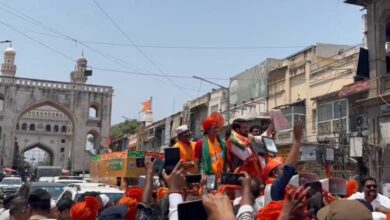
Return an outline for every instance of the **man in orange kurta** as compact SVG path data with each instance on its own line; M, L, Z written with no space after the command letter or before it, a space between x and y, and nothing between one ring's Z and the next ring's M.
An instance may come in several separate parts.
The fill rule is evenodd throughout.
M185 166L188 173L194 174L199 173L198 169L194 161L195 149L195 147L196 143L191 140L191 135L187 125L181 125L183 126L179 126L176 130L177 137L177 141L175 145L172 147L176 147L180 148L180 157L184 164L184 168Z

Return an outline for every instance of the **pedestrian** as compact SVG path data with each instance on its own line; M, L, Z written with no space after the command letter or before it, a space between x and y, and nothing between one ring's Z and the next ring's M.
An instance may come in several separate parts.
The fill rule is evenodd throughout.
M30 208L29 212L31 217L30 216L30 220L51 219L51 197L49 193L45 190L41 189L37 189L33 191L29 195L28 199L28 203Z
M18 197L13 200L12 200L9 211L10 215L9 219L12 220L28 220L30 217L29 210L29 206L26 198L22 197Z
M68 198L61 198L63 199L59 200L57 204L56 204L58 212L59 212L59 220L71 220L70 211L74 203L74 201L72 199Z
M362 182L363 188L363 192L357 192L348 198L349 200L353 200L360 199L364 200L371 204L374 210L374 211L381 212L385 214L389 213L390 211L390 199L384 196L377 191L378 186L375 178L371 177L366 177Z
M72 220L96 220L100 208L98 199L95 197L90 196L86 196L82 202L79 202L72 206L70 213Z
M191 134L187 125L182 125L177 128L176 127L177 140L176 144L172 147L176 147L180 149L180 157L182 161L183 159L183 163L186 168L187 172L194 174L199 173L199 171L198 167L195 163L194 161L195 155L195 147L196 143L191 140Z

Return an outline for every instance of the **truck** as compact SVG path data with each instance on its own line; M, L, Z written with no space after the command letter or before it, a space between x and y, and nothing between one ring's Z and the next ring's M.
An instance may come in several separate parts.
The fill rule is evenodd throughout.
M42 182L52 182L54 181L54 177L57 177L62 175L62 168L57 166L37 166L34 170L34 176L35 180Z
M112 186L116 186L121 188L125 188L130 185L137 185L139 176L145 175L145 169L144 164L145 152L139 151L125 151L121 152L114 152L100 155L96 155L91 158L90 171L90 175L91 181L96 182L104 183Z

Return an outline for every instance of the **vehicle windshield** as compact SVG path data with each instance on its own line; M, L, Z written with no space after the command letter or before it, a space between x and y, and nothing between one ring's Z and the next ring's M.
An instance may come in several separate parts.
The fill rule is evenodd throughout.
M19 185L21 184L21 180L19 179L3 179L1 182L1 184L10 185Z
M63 192L65 185L63 186L57 186L59 185L51 186L50 185L44 186L32 185L30 191L33 191L37 189L43 189L49 192L51 196L52 199L55 200L59 197L59 195Z

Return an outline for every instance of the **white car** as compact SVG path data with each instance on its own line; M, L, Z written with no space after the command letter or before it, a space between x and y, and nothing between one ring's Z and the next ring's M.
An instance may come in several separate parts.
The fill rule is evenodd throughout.
M64 186L64 191L62 193L58 198L56 201L58 203L62 198L66 197L71 199L76 202L77 202L84 193L89 192L98 192L98 193L107 195L114 204L124 195L124 191L117 188L99 183L74 183L76 184L71 184L65 187Z
M56 177L40 177L38 180L38 182L54 182L54 181Z
M54 183L60 183L68 185L69 184L80 183L84 183L87 181L83 180L67 179L61 179L59 180L55 180Z
M22 183L22 181L20 177L4 177L0 183L0 199L4 199L8 194L15 193L21 187Z

